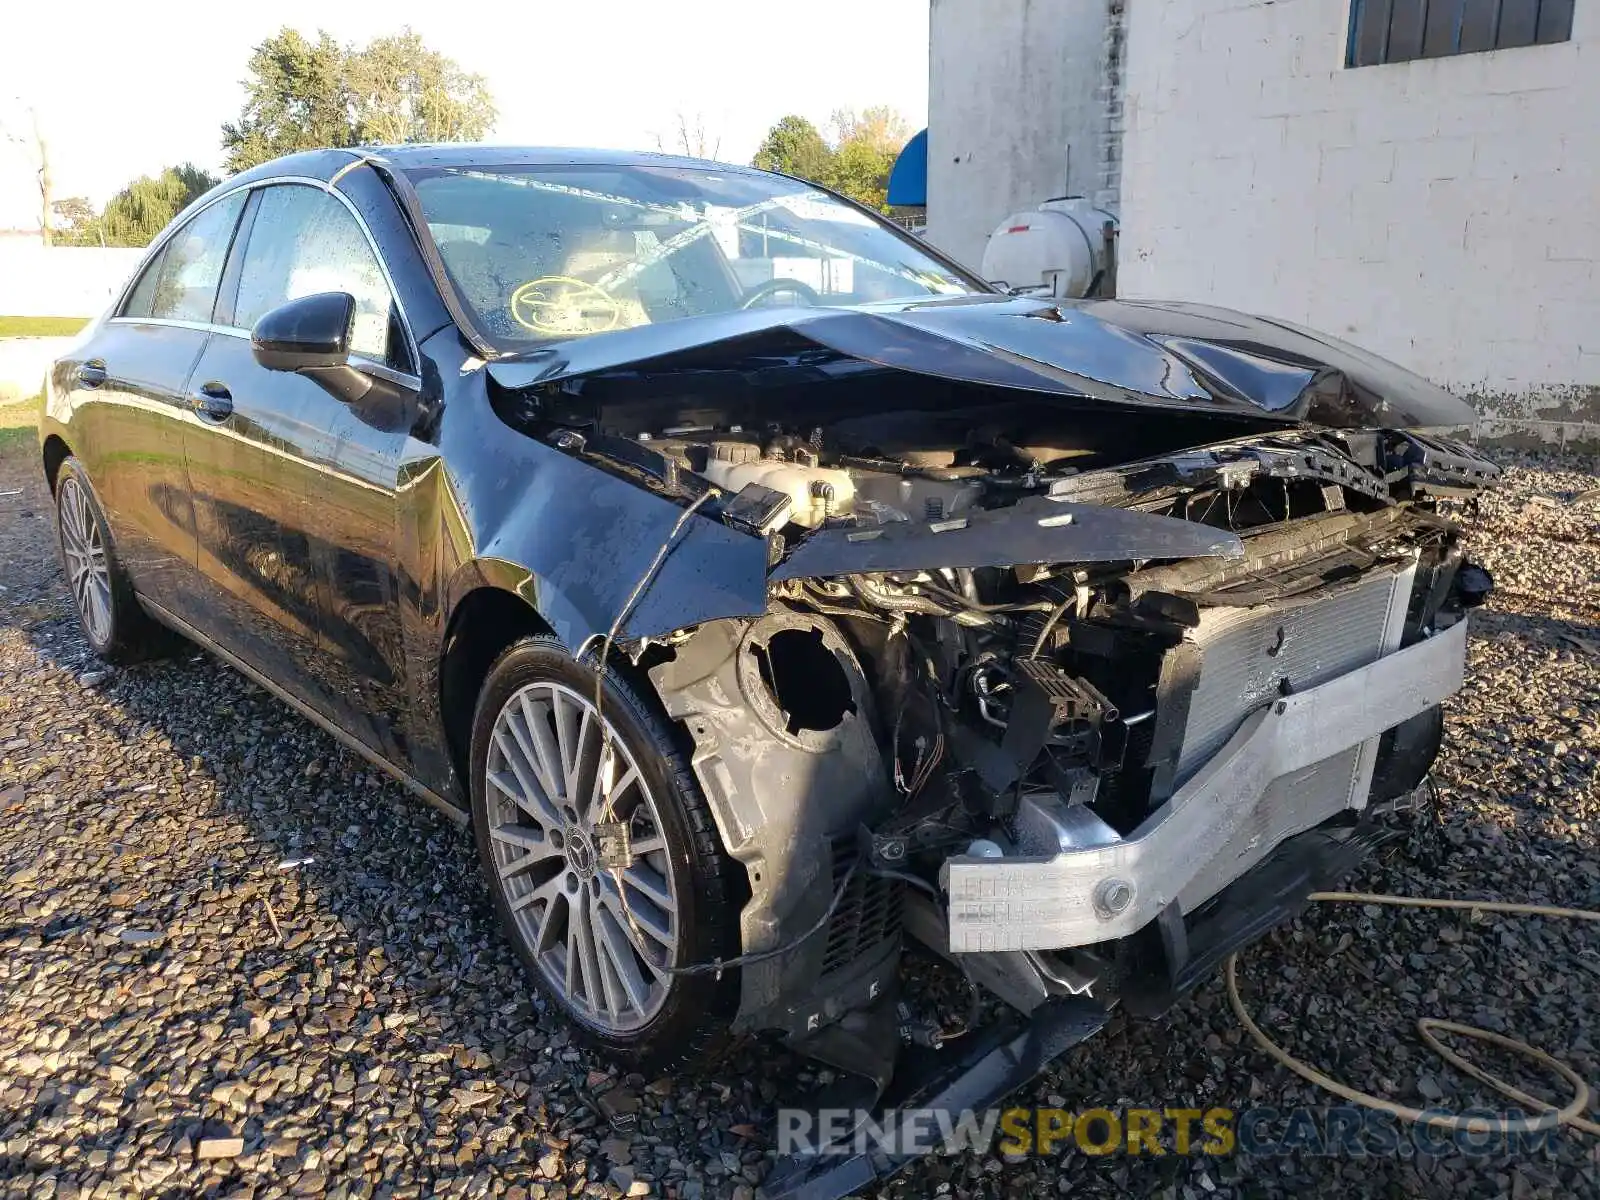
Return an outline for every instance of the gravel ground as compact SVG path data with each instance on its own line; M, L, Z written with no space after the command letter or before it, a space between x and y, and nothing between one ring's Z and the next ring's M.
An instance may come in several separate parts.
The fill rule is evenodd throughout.
M495 931L468 837L228 669L200 655L110 673L90 657L70 613L31 444L0 455L0 502L0 985L0 1185L12 1196L249 1195L750 1196L766 1169L777 1089L805 1075L804 1065L770 1047L741 1050L714 1082L627 1076L570 1043L559 1021L540 1010ZM1507 458L1507 485L1486 502L1474 543L1501 589L1473 626L1468 687L1451 706L1446 750L1438 767L1441 820L1415 822L1410 844L1352 882L1363 889L1599 907L1600 511L1595 464ZM1427 1013L1520 1033L1600 1083L1596 1022L1600 956L1592 930L1556 923L1325 905L1247 954L1241 973L1246 1002L1280 1042L1357 1086L1417 1105L1492 1103L1422 1047L1410 1021ZM1551 1153L1509 1159L1084 1157L1013 1163L976 1155L925 1161L882 1195L1302 1196L1600 1196L1595 1140L1572 1134ZM1329 1099L1270 1062L1243 1037L1215 980L1157 1023L1115 1022L1029 1088L1018 1102L1057 1106L1323 1106Z

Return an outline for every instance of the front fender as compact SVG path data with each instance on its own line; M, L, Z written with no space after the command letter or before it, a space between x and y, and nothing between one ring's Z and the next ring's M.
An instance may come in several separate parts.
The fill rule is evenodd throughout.
M460 481L473 543L471 555L449 575L444 598L447 617L464 596L479 586L493 585L523 597L573 653L607 633L681 517L685 506L512 430L483 413L495 425L495 453L477 455L472 479ZM685 627L727 617L761 615L767 608L767 549L766 540L737 531L697 512L689 518L668 555L635 605L619 636L630 638L660 636Z
M443 793L457 784L438 689L446 638L467 596L487 586L520 597L574 656L606 633L683 513L682 505L581 462L500 422L481 391L481 377L447 359L439 371L453 386L432 444L413 438L399 470L399 515L405 626L412 702L410 753L419 776ZM680 628L732 616L758 616L766 610L767 542L694 514L619 634L629 638L664 635Z

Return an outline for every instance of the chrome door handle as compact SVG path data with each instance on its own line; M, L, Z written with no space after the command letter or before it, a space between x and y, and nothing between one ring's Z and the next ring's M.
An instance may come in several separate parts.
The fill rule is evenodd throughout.
M215 421L224 420L233 413L233 403L230 390L224 384L217 382L210 382L202 385L193 399L193 407L201 417Z

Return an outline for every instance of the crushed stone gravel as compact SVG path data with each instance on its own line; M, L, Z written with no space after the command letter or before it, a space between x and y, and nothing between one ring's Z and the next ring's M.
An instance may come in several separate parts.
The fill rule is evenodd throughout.
M770 1165L776 1105L819 1073L775 1046L742 1046L711 1079L628 1076L573 1043L560 1020L544 1010L495 930L468 836L231 670L195 651L163 663L111 671L88 654L57 566L49 500L30 444L0 453L0 510L0 1193L16 1197L231 1196L751 1197ZM1364 890L1600 907L1600 493L1596 462L1502 454L1508 475L1471 523L1473 552L1496 576L1499 592L1472 623L1468 686L1450 705L1436 811L1415 817L1410 838L1349 884ZM1410 1103L1497 1104L1423 1048L1411 1021L1430 1013L1512 1032L1556 1053L1599 1086L1600 947L1592 930L1551 922L1323 905L1244 955L1240 983L1258 1021L1292 1052L1358 1086ZM885 1197L1048 1195L1198 1197L1600 1196L1595 1140L1567 1134L1548 1153L1522 1157L1065 1155L1012 1162L981 1153L925 1160L878 1190ZM1121 1018L1026 1089L1014 1102L1059 1107L1324 1107L1329 1098L1269 1061L1242 1036L1216 979L1154 1023ZM1507 1073L1537 1091L1545 1086L1512 1063Z

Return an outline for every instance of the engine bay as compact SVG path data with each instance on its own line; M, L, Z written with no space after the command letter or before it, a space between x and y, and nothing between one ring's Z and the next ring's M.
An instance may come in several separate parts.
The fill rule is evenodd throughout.
M1487 577L1463 561L1451 508L1467 503L1495 469L1456 443L1407 431L1300 428L1072 407L1026 395L930 380L911 403L906 376L870 405L863 384L886 384L882 371L803 393L791 381L723 403L708 384L723 372L692 375L698 390L663 405L674 376L651 378L652 404L633 405L628 379L499 395L502 419L566 452L767 543L767 611L620 641L694 745L694 763L730 855L744 866L751 895L743 910L740 1028L781 1030L822 1058L816 1036L891 987L904 937L913 936L1023 1012L1060 995L1134 998L1152 973L1141 937L1077 935L1016 951L960 928L954 880L966 863L1033 861L1084 848L1114 849L1138 837L1253 711L1372 662L1451 624L1488 592ZM1438 747L1437 711L1321 763L1264 810L1258 827L1218 841L1213 863L1170 899L1173 920L1200 920L1227 886L1305 828L1346 824L1417 786ZM1136 899L1113 890L1093 901L1103 921ZM1144 1009L1157 1012L1176 992L1158 983Z

